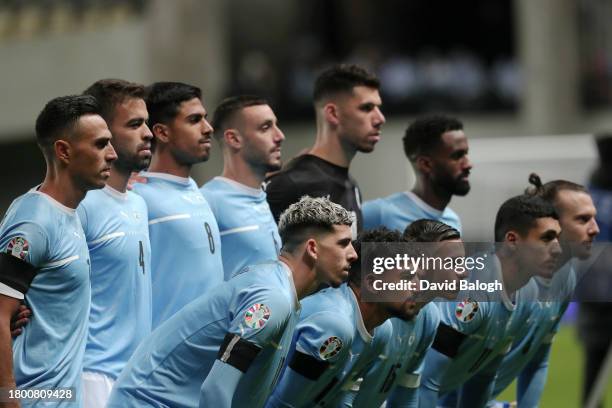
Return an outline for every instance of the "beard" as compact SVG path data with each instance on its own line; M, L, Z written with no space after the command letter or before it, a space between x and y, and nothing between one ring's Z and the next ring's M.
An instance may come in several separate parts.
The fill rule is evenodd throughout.
M147 169L151 161L151 156L142 158L137 155L139 154L125 154L119 151L116 151L117 155L117 160L112 164L119 169L130 172L136 172Z
M452 195L460 196L464 196L468 194L471 188L471 186L468 180L461 179L466 175L464 173L456 178L452 178L448 176L441 178L439 178L436 182L440 190L450 193Z

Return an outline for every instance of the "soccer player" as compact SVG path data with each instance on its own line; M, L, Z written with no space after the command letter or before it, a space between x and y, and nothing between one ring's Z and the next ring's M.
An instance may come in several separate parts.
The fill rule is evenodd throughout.
M325 196L356 214L356 223L353 227L354 238L363 225L361 207L361 194L357 183L349 174L349 165L357 152L369 153L373 151L381 136L381 129L386 120L380 109L382 103L379 93L379 81L377 77L357 65L338 65L324 71L316 80L314 90L314 106L316 114L317 133L315 143L308 153L297 157L288 163L284 169L270 178L266 187L268 201L275 218L292 203L297 201L302 194L308 194L312 196Z
M153 154L148 171L140 174L147 178L147 183L135 183L134 189L147 203L152 257L151 261L153 329L190 302L222 282L224 277L219 230L214 215L190 174L193 165L208 160L213 129L207 121L207 112L202 103L200 88L185 84L173 82L157 82L148 87L146 99L150 127L153 133Z
M412 166L416 177L416 183L411 191L400 192L364 203L363 212L365 228L372 228L383 225L389 228L403 230L412 222L419 219L434 219L447 224L461 232L461 223L459 217L448 205L453 195L464 196L470 191L469 176L472 166L468 156L468 141L463 129L463 124L457 119L445 116L434 115L420 118L415 121L407 128L403 140L404 151Z
M77 209L89 248L91 263L91 309L89 317L89 331L84 359L83 378L84 405L93 408L104 408L114 382L141 340L151 332L151 255L148 229L147 208L143 198L126 189L131 172L146 169L151 159L151 145L152 135L147 125L148 115L144 98L144 86L117 79L107 79L95 82L84 93L95 97L101 107L101 113L108 125L113 137L113 145L118 157L112 164L109 178L104 189L89 192Z
M438 310L435 304L430 302L436 294L453 299L458 293L446 291L422 291L419 296L414 318L407 320L392 318L393 338L388 344L384 352L379 355L377 361L364 377L352 402L352 407L380 407L388 396L387 407L418 407L418 389L421 379L422 364L426 353L433 342L440 319ZM407 227L403 235L404 240L415 243L447 243L450 245L436 245L435 252L432 244L422 250L444 259L448 257L463 257L465 254L459 232L455 229L441 222L432 220L417 220ZM426 271L419 271L420 276L429 280L454 281L461 277L452 269L446 273L436 272L436 276Z
M224 167L222 175L213 179L204 185L201 190L212 210L219 226L221 239L223 264L226 280L245 266L265 260L272 260L277 258L281 245L278 229L266 199L266 194L261 187L267 172L281 169L281 145L285 137L283 133L278 127L278 121L272 109L265 100L255 96L242 95L225 99L215 110L213 124L215 137L223 149Z
M88 96L68 96L52 99L43 109L36 121L37 141L45 158L47 170L43 183L15 200L11 205L0 226L0 387L7 387L56 389L62 387L71 387L75 400L62 400L55 406L66 407L81 407L81 373L87 333L87 324L90 306L90 270L88 248L76 209L89 190L102 188L109 177L111 164L117 157L111 143L111 135L95 98ZM21 335L14 340L11 354L10 317L19 307L22 299L33 312L33 316ZM30 401L22 401L23 407L38 403ZM9 403L4 406L17 407L18 403Z
M193 407L198 405L202 407L261 407L270 393L285 359L299 313L299 300L313 292L323 283L337 288L347 277L350 265L357 257L351 243L352 216L348 211L324 198L304 197L284 212L278 224L283 246L279 259L245 267L230 279L188 305L154 331L140 346L115 384L108 407L147 406Z
M523 195L511 198L503 203L497 214L495 224L495 239L500 245L493 254L489 254L483 268L470 270L470 279L488 282L501 282L504 289L500 292L490 293L467 291L459 295L460 302L438 302L441 320L432 348L427 353L419 393L419 405L425 408L436 407L439 395L459 388L459 406L472 407L486 406L492 391L492 380L486 389L471 390L469 384L463 385L475 374L486 366L489 377L493 378L503 356L509 347L516 332L529 316L531 303L538 295L522 289L533 276L553 272L561 252L558 240L560 229L557 215L552 205L538 197Z
M397 334L393 330L390 318L394 317L402 321L413 319L423 304L415 303L415 291L408 288L393 294L391 298L368 301L372 296L384 296L379 292L375 292L364 282L370 282L375 275L370 274L363 276L362 260L352 265L348 283L338 289L328 288L304 300L300 321L296 328L289 361L273 394L266 407L297 407L328 406L350 405L353 397L350 392L364 375L374 369L381 359L400 359L407 356L395 355L400 349L387 346ZM382 227L361 232L355 244L356 253L361 257L364 243L392 244L404 242L400 232ZM398 282L415 278L409 271L394 270L385 272L385 282ZM385 253L392 254L395 248L389 245L381 245L376 250L376 256ZM365 396L364 405L368 407L370 402ZM404 340L409 340L410 334Z
M527 321L525 332L518 336L510 351L504 358L497 372L492 398L498 395L518 376L517 399L518 407L537 407L546 381L549 357L553 339L559 327L560 320L568 306L576 283L575 269L573 260L585 260L591 256L591 245L599 230L595 217L596 209L586 187L564 180L555 180L542 184L539 176L532 174L529 181L534 185L533 192L553 205L558 213L561 228L560 241L562 252L559 262L560 268L552 275L536 276L532 282L537 285L539 291L538 302L534 303L533 312Z

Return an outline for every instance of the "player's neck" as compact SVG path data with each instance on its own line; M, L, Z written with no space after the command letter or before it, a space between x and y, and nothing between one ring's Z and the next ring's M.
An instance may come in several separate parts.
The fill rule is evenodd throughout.
M430 206L440 211L443 211L449 203L451 199L452 195L448 193L443 193L435 190L431 184L423 180L422 176L418 176L415 185L411 191L417 196L424 202Z
M77 187L73 180L69 176L65 171L59 174L54 174L48 170L45 179L38 189L38 191L48 195L61 204L69 208L76 209L80 203L85 197L87 191Z
M316 274L313 268L305 264L302 260L287 252L282 252L279 256L279 260L287 265L291 271L298 299L300 300L316 291L319 285L315 278Z
M309 154L316 156L331 163L341 167L349 168L351 162L356 153L355 148L343 146L338 135L332 134L317 135L315 144L309 152Z
M153 172L164 173L173 175L178 177L189 178L191 171L191 165L186 165L177 163L175 159L169 154L158 154L153 155L148 171Z
M252 188L260 188L265 178L265 170L259 171L253 168L243 161L241 160L234 160L234 161L226 159L224 162L224 167L222 176Z
M110 172L110 176L106 184L115 190L124 193L127 191L127 187L131 172L125 172L116 168L117 167L113 166Z
M516 261L516 257L512 255L507 256L501 252L496 252L501 265L501 272L504 290L510 299L515 292L526 284L530 277L525 275L524 271L521 271L519 266Z
M367 331L371 334L373 334L374 329L382 324L391 316L384 310L382 302L366 302L362 301L360 288L349 282L349 287L353 292L357 301L364 325Z

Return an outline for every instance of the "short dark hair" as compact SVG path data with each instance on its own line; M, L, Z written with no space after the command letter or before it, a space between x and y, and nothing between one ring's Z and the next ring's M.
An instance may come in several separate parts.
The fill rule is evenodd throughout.
M48 151L55 141L63 137L68 133L74 132L80 117L91 114L96 115L101 115L101 110L100 105L94 97L89 95L69 95L55 98L48 102L39 114L37 118L35 127L38 144L46 155L47 150Z
M264 98L254 95L239 95L226 98L216 107L213 115L212 126L214 129L214 135L218 140L222 138L223 133L231 120L234 118L235 114L245 108L253 106L264 105L270 105Z
M460 239L461 235L458 230L440 221L428 219L420 219L413 222L407 226L403 233L403 239L409 242L421 242L425 243L430 242L437 242L456 239Z
M145 99L149 116L150 127L158 123L168 124L178 114L181 103L191 100L195 98L202 99L202 94L200 88L187 84L176 82L156 82L146 88Z
M328 96L339 93L348 93L352 92L353 88L357 86L365 86L370 88L379 89L380 85L380 81L375 75L364 68L353 64L339 64L331 67L323 71L316 79L314 87L313 99L315 103Z
M374 229L361 231L358 235L356 240L353 241L353 246L358 257L357 261L352 263L349 273L349 281L358 287L361 287L362 267L362 243L366 242L377 243L399 243L404 241L400 232L396 230L389 229L385 227L379 227Z
M526 235L537 219L548 217L558 219L558 216L551 202L547 201L538 195L524 194L510 198L502 204L497 213L495 223L495 238L496 242L503 242L507 231L515 231L522 235Z
M415 161L418 155L430 153L434 149L440 144L442 134L449 131L463 130L463 123L459 120L455 118L443 115L430 115L416 119L406 130L403 139L403 146L406 157L411 161Z
M115 107L127 99L135 98L136 99L144 99L145 93L145 89L144 85L130 82L120 79L103 79L95 82L84 91L83 94L92 96L96 98L101 108L101 115L108 123L112 120L114 113Z
M530 173L528 180L531 186L525 189L525 194L536 195L542 198L548 202L554 205L557 196L559 192L563 190L587 193L588 195L588 190L582 185L569 181L560 179L547 182L543 184L539 175L535 173Z

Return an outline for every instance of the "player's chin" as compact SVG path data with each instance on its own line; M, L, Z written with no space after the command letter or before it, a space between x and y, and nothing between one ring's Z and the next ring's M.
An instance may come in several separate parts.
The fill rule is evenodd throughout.
M468 194L471 188L469 181L465 180L466 181L461 181L456 183L453 193L455 195L460 196L464 196Z
M374 151L375 149L375 143L365 143L361 145L360 145L357 150L362 153L370 153Z

